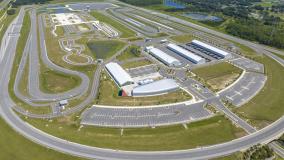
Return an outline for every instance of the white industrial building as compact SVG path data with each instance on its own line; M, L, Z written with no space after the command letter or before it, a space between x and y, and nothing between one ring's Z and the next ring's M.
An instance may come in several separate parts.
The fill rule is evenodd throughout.
M231 56L231 54L222 50L207 44L197 40L193 40L192 43L193 44L204 49L209 51L213 53L219 55L217 56L221 56L223 58L230 58Z
M133 80L130 76L119 64L112 62L109 63L105 65L107 66L105 66L107 70L111 76L114 80L120 87L132 84L134 84L134 82Z
M197 55L196 55L193 53L175 44L174 44L171 43L167 45L167 48L173 51L183 57L187 59L196 64L203 64L207 61L205 59Z
M148 47L148 51L151 55L159 60L165 64L172 67L173 66L180 66L181 64L181 62L175 58L169 55L157 48L152 47Z
M136 97L151 96L160 95L168 93L174 91L175 91L180 88L179 87L175 81L176 80L170 79L164 79L157 81L144 85L139 86L134 88L132 91L132 96Z

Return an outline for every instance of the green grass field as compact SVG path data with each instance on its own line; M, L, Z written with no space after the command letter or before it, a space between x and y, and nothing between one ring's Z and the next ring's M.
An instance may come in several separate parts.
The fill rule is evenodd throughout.
M187 43L191 42L194 38L193 39L192 35L188 35L190 34L186 35L179 35L170 37L170 39L171 39L179 43Z
M124 129L123 136L120 135L120 129L91 127L84 127L78 130L79 126L71 117L63 117L52 121L45 120L27 119L27 122L42 130L55 136L79 143L85 144L98 147L129 150L137 150L154 151L165 150L186 149L228 141L244 135L244 131L233 126L231 122L222 116L218 116L205 120L191 123L187 125L188 129L185 129L182 125L178 125L163 127L151 128L129 129ZM45 125L48 124L48 127Z
M6 124L2 118L0 118L0 142L1 150L0 159L7 160L37 160L41 159L48 160L83 160L83 159L71 156L61 153L55 151L41 146L30 141L25 138L17 133Z
M91 50L94 55L95 58L98 59L105 59L109 58L124 47L125 43L121 41L114 40L110 40L106 41L102 40L104 41L91 41L87 43L88 48Z
M236 110L237 113L243 117L250 120L253 124L260 128L265 126L283 116L284 112L284 101L283 97L284 93L284 84L282 83L284 78L284 70L282 66L275 61L267 57L259 57L255 60L257 60L265 65L265 71L268 78L266 83L264 87L258 95L254 97L251 101Z
M241 69L230 64L226 62L222 62L217 64L195 69L193 71L201 80L202 81L212 89L212 90L217 91L221 90L232 83L239 77L242 72L242 70Z
M118 59L120 61L128 60L128 59L140 57L140 53L133 53L132 50L139 50L139 47L138 47L134 45L130 46L120 55L115 58Z
M122 35L119 37L123 38L127 38L134 37L136 35L135 32L129 29L122 24L115 20L110 17L96 11L92 11L91 14L93 16L98 20L102 22L106 22L105 23L110 25L115 28L115 29L120 31Z
M62 73L53 71L46 69L45 71L41 72L40 77L40 87L44 92L51 93L58 93L67 91L74 88L79 85L80 85L81 81L82 80L78 77L73 76L69 75L66 75Z
M189 100L192 98L189 94L181 90L167 94L158 96L148 97L141 97L137 98L129 97L122 97L118 96L119 89L106 73L102 73L102 76L100 85L99 94L97 102L98 104L107 105L120 106L118 105L127 106L131 106L152 105L163 104L179 102Z

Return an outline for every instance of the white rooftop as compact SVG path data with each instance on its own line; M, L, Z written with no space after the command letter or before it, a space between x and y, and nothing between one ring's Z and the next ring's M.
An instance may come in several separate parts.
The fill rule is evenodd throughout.
M177 89L179 87L175 81L176 80L170 79L161 79L163 80L155 81L155 82L140 86L134 88L132 92L134 96L137 95L150 95L161 94Z
M109 63L105 65L107 66L105 66L108 71L114 79L118 84L119 86L123 86L129 84L134 83L133 79L130 76L119 64L112 62Z
M157 48L151 48L150 51L150 53L154 56L159 58L163 61L169 65L176 65L180 64L179 60L178 60L175 58L169 55Z
M225 57L229 56L231 54L222 50L207 44L197 40L193 40L192 43L195 44L196 44L203 47L207 49L218 53Z
M197 55L196 55L189 51L184 49L181 47L175 44L171 43L167 45L169 46L168 47L176 51L177 52L178 52L184 56L192 59L197 62L205 61L203 60L205 59L201 57Z

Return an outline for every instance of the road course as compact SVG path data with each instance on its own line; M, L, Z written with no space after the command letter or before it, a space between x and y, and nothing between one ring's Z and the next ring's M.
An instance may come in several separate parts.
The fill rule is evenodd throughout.
M8 38L6 33L4 37L7 41L7 46L1 51L0 55L3 55L3 59L0 63L0 98L2 99L0 102L0 112L5 121L18 132L29 139L35 142L56 150L70 154L88 158L101 159L132 159L130 160L140 159L207 159L220 156L227 155L231 153L245 149L255 144L260 143L268 142L276 137L281 135L284 131L284 117L281 118L267 127L263 129L241 138L221 144L205 147L186 150L165 152L161 151L157 152L146 152L124 151L105 149L91 147L74 143L54 137L43 132L26 123L15 114L12 109L15 105L11 99L8 90L8 86L16 48L16 43L19 37L18 33L23 19L23 8L22 8L19 15L8 28L8 32L15 33L15 36ZM93 89L99 86L99 80L98 83L93 84ZM96 95L97 90L92 90L91 95ZM99 77L98 72L96 72L95 76ZM100 65L97 70L101 69ZM42 46L41 49L45 49Z

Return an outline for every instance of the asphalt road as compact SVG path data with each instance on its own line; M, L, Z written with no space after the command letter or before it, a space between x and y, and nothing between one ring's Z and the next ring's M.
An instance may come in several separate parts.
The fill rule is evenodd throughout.
M0 99L2 99L0 102L0 112L5 121L18 132L27 138L35 142L55 150L78 156L96 159L124 159L122 160L151 159L161 160L170 159L207 159L230 154L237 151L245 149L255 144L260 143L268 142L276 137L281 135L284 131L284 117L281 118L267 127L263 129L241 138L228 142L216 145L205 147L186 150L165 152L161 151L157 152L143 152L125 151L104 149L86 146L66 141L47 134L35 128L21 120L11 109L15 105L11 99L8 90L8 85L16 49L15 45L18 39L18 34L23 18L23 9L21 9L19 16L8 29L9 32L15 33L15 36L9 38L4 36L5 39L9 40L0 55L3 55L3 59L0 63ZM93 94L98 91L93 90ZM41 49L45 49L44 45ZM99 86L99 83L95 84Z

